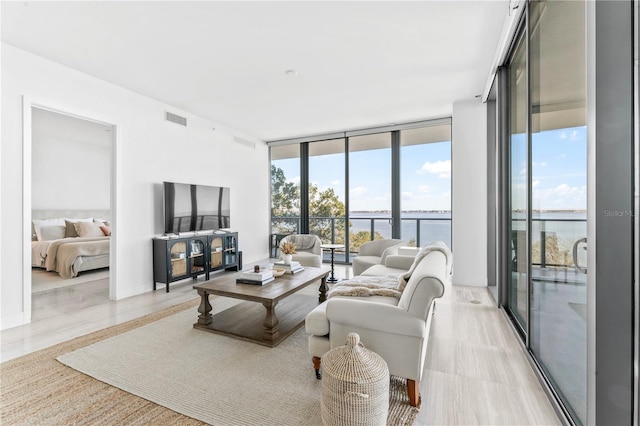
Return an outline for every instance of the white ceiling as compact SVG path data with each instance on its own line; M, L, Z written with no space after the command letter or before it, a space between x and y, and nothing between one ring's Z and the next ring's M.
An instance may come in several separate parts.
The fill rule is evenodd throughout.
M503 23L508 12L508 0L381 2L306 2L237 1L95 2L1 2L2 41L258 138L269 140L451 116L453 102L472 98L482 93L488 77ZM297 77L285 75L287 70L297 70Z

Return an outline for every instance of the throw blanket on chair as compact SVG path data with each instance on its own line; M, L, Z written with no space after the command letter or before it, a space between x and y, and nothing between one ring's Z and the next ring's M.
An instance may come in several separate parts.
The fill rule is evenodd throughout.
M372 296L376 295L400 298L402 291L398 289L399 283L399 276L395 275L390 275L386 276L356 276L348 280L343 281L333 286L328 293L327 298L338 296Z
M308 250L313 249L317 241L316 235L298 234L299 235L292 235L287 237L286 240L294 243L296 249L303 250Z

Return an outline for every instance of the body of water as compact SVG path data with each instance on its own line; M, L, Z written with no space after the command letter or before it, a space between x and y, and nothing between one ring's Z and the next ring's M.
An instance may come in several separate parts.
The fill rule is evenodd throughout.
M577 240L586 237L586 212L560 211L553 212L534 212L532 228L532 244L539 244L543 231L547 237L554 236L563 249L569 249ZM402 212L401 238L406 241L418 241L418 227L420 232L419 241L420 246L432 241L444 241L451 246L451 212ZM373 221L374 232L380 233L384 238L391 238L391 223L390 212L353 212L350 217L351 227L351 232L356 233L360 231L370 232ZM514 213L514 229L525 230L525 213Z

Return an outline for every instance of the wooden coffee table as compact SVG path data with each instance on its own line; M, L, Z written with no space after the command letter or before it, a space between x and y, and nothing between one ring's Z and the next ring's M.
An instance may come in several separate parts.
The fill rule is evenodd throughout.
M194 286L201 298L201 302L198 308L199 316L194 328L200 329L257 343L265 346L274 347L304 324L305 317L318 303L322 303L326 298L326 280L331 268L323 266L319 268L307 267L302 271L295 274L286 274L263 286L248 284L237 284L236 279L241 273L227 273L203 283ZM245 301L212 315L212 307L209 301L209 294L244 300ZM317 301L314 297L297 293L306 286L319 281L319 296Z

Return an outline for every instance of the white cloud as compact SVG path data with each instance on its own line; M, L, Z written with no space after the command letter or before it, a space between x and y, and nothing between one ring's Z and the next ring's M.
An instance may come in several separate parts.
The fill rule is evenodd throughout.
M544 210L586 209L586 185L580 186L573 186L563 183L551 188L542 188L534 183L532 193L534 208Z
M357 187L353 188L350 191L350 195L353 196L359 196L364 194L367 192L367 188L362 186Z
M424 163L422 167L418 172L419 174L423 174L427 173L436 174L440 177L449 177L451 173L451 160L444 160L446 161L428 162Z
M331 182L331 185L334 186L338 186L340 185L340 181L339 180L335 180Z
M413 193L409 191L404 191L406 192L402 192L401 196L403 200L412 200L413 198Z
M540 181L541 180L536 180L532 182L532 188L536 188L538 185L539 187Z
M288 182L295 183L293 184L299 185L300 181L300 177L298 176L296 176L286 181Z
M418 188L421 193L428 193L432 191L433 187L429 185L423 185Z

